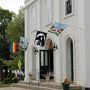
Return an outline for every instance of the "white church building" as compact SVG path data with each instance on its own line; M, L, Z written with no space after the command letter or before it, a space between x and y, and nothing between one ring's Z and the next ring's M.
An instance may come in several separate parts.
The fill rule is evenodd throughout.
M27 49L25 52L25 81L27 81L30 79L29 78L28 74L31 73L35 78L35 80L41 79L45 79L44 76L44 75L48 73L52 73L52 77L49 78L54 80L51 80L56 83L60 83L62 81L66 78L68 78L77 84L86 87L90 87L90 10L90 0L25 0L25 37L29 39L29 44ZM37 31L41 32L40 31L45 33L46 35L44 39L45 39L45 41L43 45L38 44L34 43L36 42L36 37ZM60 33L52 31L49 31L55 22L61 23L66 26Z

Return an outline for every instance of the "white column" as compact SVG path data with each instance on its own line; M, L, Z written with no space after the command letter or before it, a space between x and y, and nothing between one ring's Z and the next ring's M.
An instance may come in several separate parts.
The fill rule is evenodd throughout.
M28 75L27 77L28 73L27 75L28 71L28 65L27 56L27 52L25 52L25 81L29 80L28 79ZM28 14L27 12L29 11L26 9L25 10L25 37L27 37L27 36L28 27L27 29L28 24L28 20L27 22L28 18L27 20Z
M60 37L59 36L61 35L55 37L55 41L57 45L58 49L57 48L55 52L54 50L54 76L55 82L60 83L61 79L61 72L62 74L61 69L61 48L60 43L61 45ZM53 0L53 21L56 22L60 22L60 0Z
M33 54L32 56L33 52L32 54L32 48L30 42L27 49L25 52L25 81L29 81L29 77L28 74L33 72L32 69L32 60Z
M60 0L53 0L53 21L56 22L60 22Z
M29 80L28 74L29 72L29 67L28 58L28 54L27 56L28 51L26 51L25 54L25 80L23 81L28 82Z
M39 59L39 51L38 51L38 53L37 53L36 58L38 58L36 59L36 80L38 81L38 80L40 80L40 64L39 64L40 63L40 59ZM39 49L38 49L39 50Z
M38 0L37 5L37 30L39 30L41 29L40 26L41 28L40 24L40 20L41 19L40 15L41 17L40 13L41 15L40 10L40 0Z
M40 62L39 57L40 59L39 55L39 51L40 47L37 45L36 46L38 50L38 53L36 55L36 80L38 81L40 78L40 67L39 62L40 64L39 60ZM36 3L37 11L37 30L39 30L40 32L41 27L40 23L41 24L40 22L41 18L40 16L41 12L40 13L41 8L40 10L41 5L40 7L40 1L42 0L38 0Z
M32 54L32 49L30 48L31 46L30 42L32 41L30 40L29 40L29 44L27 50L25 52L25 81L28 82L29 80L29 76L28 75L31 70L32 72L32 56L31 58ZM30 20L29 15L30 15L29 11L30 13L29 8L28 6L26 9L25 7L25 37L29 39L30 38L30 34L29 36L30 32L30 29L29 24L30 26L30 22L29 18Z
M83 29L81 30L80 28L78 32L79 34L79 40L78 38L79 42L78 40L79 44L78 46L79 50L78 53L79 51L79 59L80 65L79 63L79 68L77 68L78 73L79 71L79 76L77 76L76 78L76 82L77 82L82 85L85 86L86 84L86 77L88 76L85 76L90 74L87 74L86 67L87 66L89 65L86 65L86 61L87 61L86 57L85 53L86 54L85 48L86 50L85 45L87 42L85 40L85 33L87 33L83 30L86 30L85 27L85 18L84 20L85 16L85 13L84 15L85 11L84 12L85 8L84 10L85 6L85 2L87 1L83 0L79 0L81 1L78 1L78 27L81 27ZM88 79L89 81L90 83L90 79ZM78 78L79 77L79 80Z
M56 39L55 40L58 48L57 48L55 52L54 50L54 74L55 82L60 83L62 76L62 70L61 66L62 66L61 53L61 41L59 36L58 35Z

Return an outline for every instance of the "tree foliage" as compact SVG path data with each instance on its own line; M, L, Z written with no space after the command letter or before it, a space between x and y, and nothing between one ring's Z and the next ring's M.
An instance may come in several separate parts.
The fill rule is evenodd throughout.
M21 67L23 70L24 66L24 57L25 56L21 55L21 58L19 57L15 57L14 60L5 61L7 60L3 61L3 63L10 68L8 69L10 70L18 70L19 69L18 64L19 58L20 60L21 59L22 66Z
M7 30L7 27L10 22L11 22L12 18L12 15L15 13L8 11L10 10L2 9L0 6L0 58L5 59L3 60L8 59L10 59L9 56L10 53L9 52L8 44L6 38L5 38Z
M8 11L10 10L2 9L0 6L0 32L2 36L5 36L5 34L8 24L12 19L12 15L15 13Z
M4 59L5 60L9 60L10 58L10 54L9 49L8 45L9 46L7 42L8 41L4 39L6 38L3 38L0 34L0 58Z
M19 11L19 14L13 14L13 19L12 20L8 25L7 30L7 34L9 41L13 40L11 41L17 41L19 44L20 39L20 36L24 36L24 10L22 7ZM24 66L24 52L20 52L20 54L19 52L17 56L12 55L14 54L9 55L15 59L8 62L7 61L7 65L11 68L9 69L15 70L13 69L18 69L18 61L21 60L22 64L22 69Z
M22 7L19 11L19 14L15 15L14 13L12 21L10 22L7 28L7 30L8 38L11 39L11 37L14 41L15 40L19 41L20 40L20 36L24 36L24 11Z

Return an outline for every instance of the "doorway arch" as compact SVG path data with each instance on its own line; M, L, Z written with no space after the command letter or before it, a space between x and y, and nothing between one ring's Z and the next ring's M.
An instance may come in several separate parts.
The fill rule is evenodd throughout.
M73 40L69 37L68 39L67 37L66 44L66 74L68 78L72 81L74 81L74 62L73 49L74 51L73 46Z
M46 42L45 48L48 49L53 49L54 47L54 43L49 37Z

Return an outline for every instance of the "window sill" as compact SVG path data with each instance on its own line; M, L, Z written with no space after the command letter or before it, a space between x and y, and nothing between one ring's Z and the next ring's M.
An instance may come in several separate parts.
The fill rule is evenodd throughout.
M54 23L49 23L44 25L46 26L47 27L53 24Z
M64 19L74 16L74 14L72 12L71 14L65 15L64 14Z

